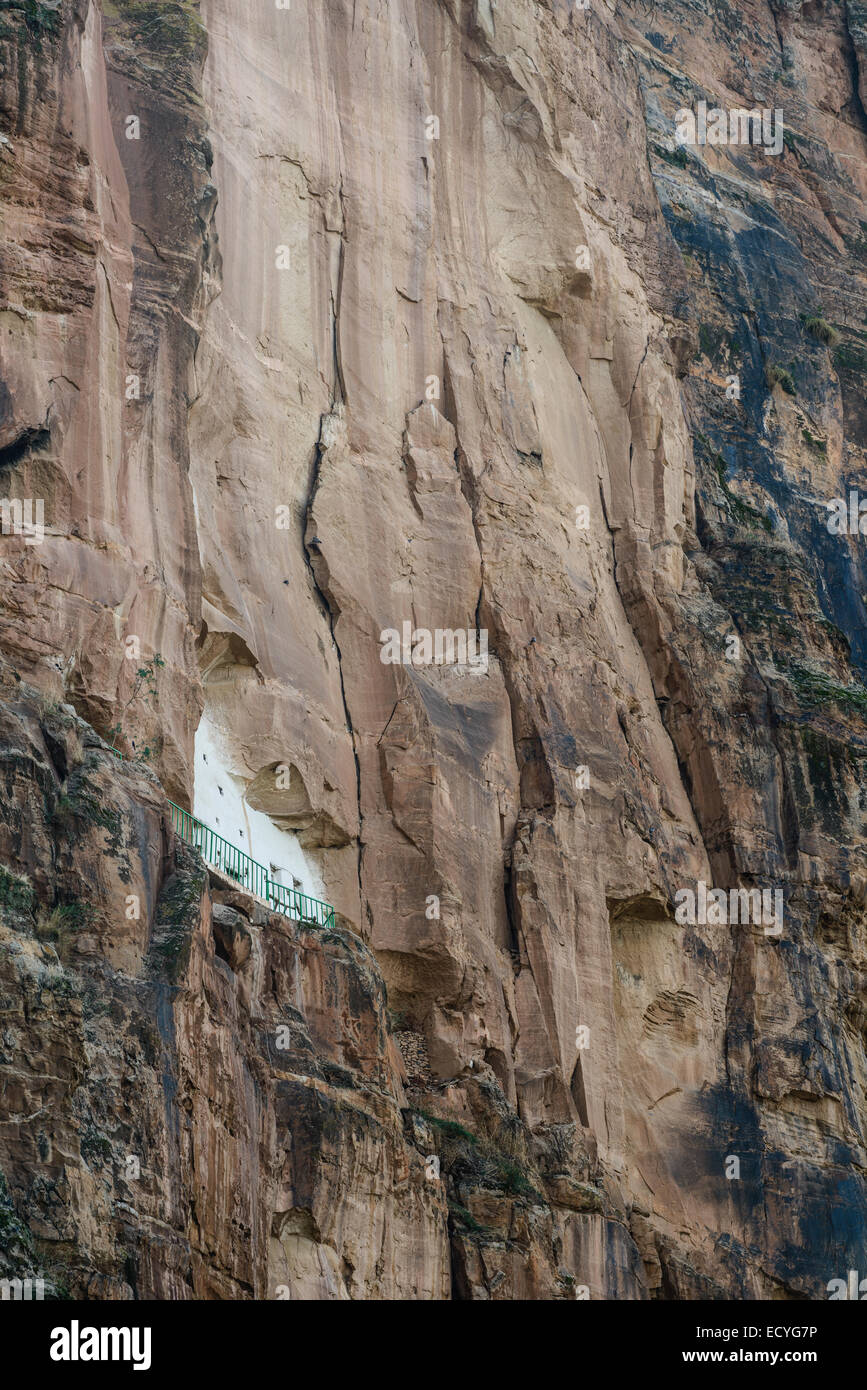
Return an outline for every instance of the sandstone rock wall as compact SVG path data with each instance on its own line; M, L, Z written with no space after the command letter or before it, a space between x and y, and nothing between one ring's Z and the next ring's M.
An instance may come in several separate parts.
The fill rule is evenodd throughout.
M813 1297L865 1257L865 581L862 538L829 534L824 503L864 481L866 54L857 4L662 6L463 0L266 4L65 0L56 11L34 1L0 10L3 222L1 493L46 499L45 543L3 536L0 649L47 706L7 677L9 811L2 860L13 874L8 993L13 1089L0 1165L30 1259L53 1260L60 1281L92 1296L339 1297ZM205 882L168 833L163 792L189 805L194 783L193 735L205 709L252 804L299 838L340 917L334 942L314 938ZM783 150L675 144L676 111L698 103L782 110ZM676 923L674 894L696 882L784 892L785 930ZM46 1172L15 1023L37 964L60 982L29 1045L67 1079L51 1099L55 1170ZM120 818L107 843L91 828L75 884L58 877L71 855L54 807L83 774L47 740L82 743L85 772ZM383 664L380 635L408 621L417 629L488 633L487 669ZM93 908L105 928L46 945L42 920L74 900ZM132 1203L120 1179L133 1126L158 1182ZM128 638L163 658L153 698L136 697ZM104 737L123 711L124 751L152 757L121 769L64 705ZM66 1016L96 978L117 1004L96 1022ZM139 880L145 909L136 928L120 927ZM182 942L159 906L184 898ZM128 1031L156 1033L133 1057L122 1045ZM272 1039L285 1018L294 1038L287 1058ZM99 1124L86 1110L99 1077Z

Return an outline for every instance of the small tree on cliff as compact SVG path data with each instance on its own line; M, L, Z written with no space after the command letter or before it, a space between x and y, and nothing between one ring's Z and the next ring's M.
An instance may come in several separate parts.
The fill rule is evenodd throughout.
M109 729L108 733L112 738L111 748L117 752L117 741L124 733L124 721L130 706L138 699L143 697L146 702L157 697L156 672L166 664L160 653L157 652L141 666L137 668L131 692L121 711L119 722ZM143 756L148 757L151 749L145 748Z

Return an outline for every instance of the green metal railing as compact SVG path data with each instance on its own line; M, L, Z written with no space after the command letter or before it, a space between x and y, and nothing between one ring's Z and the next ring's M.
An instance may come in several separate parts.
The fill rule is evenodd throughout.
M172 826L178 835L199 852L206 863L216 868L251 893L265 901L274 910L294 920L323 927L335 927L334 908L328 904L284 885L271 878L266 868L170 800Z
M335 924L334 908L330 905L273 880L264 867L175 803L169 801L173 829L188 843L199 852L205 861L266 902L277 912L304 923L333 928ZM113 747L108 750L123 762L125 755Z

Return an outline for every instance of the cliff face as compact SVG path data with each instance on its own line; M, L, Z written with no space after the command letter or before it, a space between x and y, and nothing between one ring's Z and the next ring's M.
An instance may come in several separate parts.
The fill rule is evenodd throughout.
M45 500L45 538L0 535L2 667L0 1273L44 1272L58 1290L89 1297L824 1298L827 1281L865 1264L867 636L863 536L829 531L826 503L867 485L864 475L867 15L854 2L575 6L564 0L335 0L272 5L17 0L0 6L0 173L4 210L0 323L0 494ZM299 844L339 917L324 934L275 916L203 866L172 833L165 798L193 804L197 726L218 732L227 775ZM675 920L676 895L701 884L782 894L783 914L744 926ZM777 111L780 153L753 144L677 144L679 111ZM382 636L408 622L414 631L488 634L486 664L384 663ZM118 722L122 764L104 744Z

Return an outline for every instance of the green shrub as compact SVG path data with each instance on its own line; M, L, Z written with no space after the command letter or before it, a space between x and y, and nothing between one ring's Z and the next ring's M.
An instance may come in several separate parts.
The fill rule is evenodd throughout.
M689 157L684 146L678 146L672 151L655 143L652 147L655 154L664 161L679 168L686 168L689 162Z
M488 1229L478 1222L466 1208L456 1203L449 1202L449 1213L453 1220L457 1221L472 1233L476 1234L485 1232Z
M799 316L806 331L819 341L828 346L834 346L839 340L839 335L833 327L822 315L821 310L811 315L803 314Z
M32 911L35 899L34 891L26 875L17 875L0 865L0 906L4 906L16 911L26 913Z
M545 1201L526 1174L526 1148L523 1127L518 1117L501 1117L490 1133L475 1135L458 1122L442 1119L422 1110L421 1115L433 1129L437 1153L444 1170L456 1180L469 1180L481 1186L540 1201Z
M827 455L827 442L819 437L813 435L808 428L804 427L802 430L802 437L809 447L818 453L823 455Z
M792 396L796 396L796 387L791 373L785 368L775 365L770 365L766 370L766 382L772 390L774 385L779 384L786 393Z
M95 915L93 906L75 899L68 902L56 905L48 915L40 914L35 928L38 939L53 945L60 960L65 961L68 955L68 949L75 935L93 924Z

